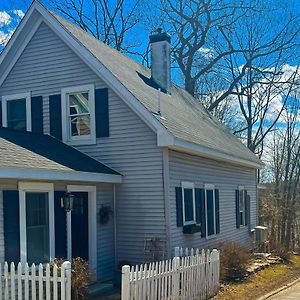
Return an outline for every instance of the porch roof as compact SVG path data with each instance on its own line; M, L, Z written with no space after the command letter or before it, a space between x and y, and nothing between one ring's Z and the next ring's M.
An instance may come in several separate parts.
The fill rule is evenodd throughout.
M64 180L102 182L113 182L117 183L121 182L121 174L98 161L90 157L74 148L69 146L49 135L39 134L8 129L6 128L0 128L0 177L5 178L32 179L37 179L44 180L48 179L55 180Z

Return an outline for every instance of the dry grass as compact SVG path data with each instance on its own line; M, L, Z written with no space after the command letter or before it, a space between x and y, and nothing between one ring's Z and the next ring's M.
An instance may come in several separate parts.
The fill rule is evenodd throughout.
M285 264L278 265L272 266L261 271L260 271L248 279L243 282L230 284L224 286L217 296L212 299L217 300L254 300L292 281L300 276L300 256L291 256L289 263Z

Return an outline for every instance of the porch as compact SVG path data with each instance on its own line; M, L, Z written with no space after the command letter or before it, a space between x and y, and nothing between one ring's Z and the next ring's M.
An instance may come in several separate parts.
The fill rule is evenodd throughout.
M99 211L104 205L114 212L114 190L116 184L121 183L122 179L120 174L77 150L49 136L0 128L0 261L35 264L46 263L57 258L61 258L70 260L75 257L80 257L88 261L93 280L106 280L113 271L114 262L108 267L101 249L102 245L111 245L105 251L113 254L113 242L114 222L112 215L105 225L99 222ZM68 192L72 194L73 201L71 209L67 209L63 199L69 196ZM102 263L107 266L102 268ZM106 236L110 239L106 242Z

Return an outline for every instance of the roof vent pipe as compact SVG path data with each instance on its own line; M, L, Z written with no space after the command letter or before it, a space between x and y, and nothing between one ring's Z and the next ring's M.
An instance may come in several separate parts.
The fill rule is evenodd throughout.
M159 88L158 91L158 100L157 98L158 102L158 109L157 114L158 116L162 116L161 111L161 88Z
M167 93L171 93L171 72L170 51L170 47L171 37L167 33L162 31L162 28L158 28L150 37L151 59L151 78L160 86L162 91Z

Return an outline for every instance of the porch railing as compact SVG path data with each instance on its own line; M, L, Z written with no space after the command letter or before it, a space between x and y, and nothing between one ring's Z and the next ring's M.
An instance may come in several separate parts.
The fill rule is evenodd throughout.
M0 300L51 300L49 299L58 300L71 300L71 266L70 262L66 261L60 267L55 264L49 264L41 265L43 264L29 266L28 263L24 264L19 263L16 265L13 263L9 264L6 262L0 265Z

